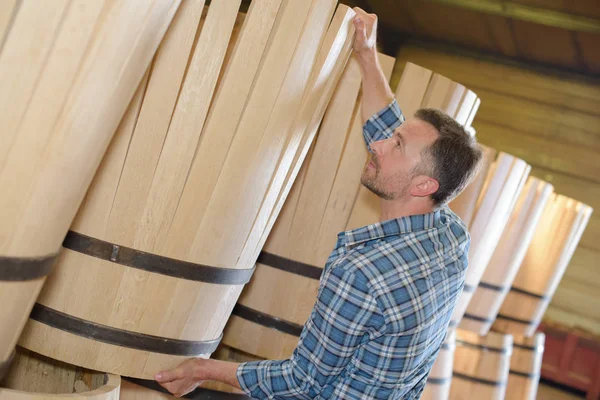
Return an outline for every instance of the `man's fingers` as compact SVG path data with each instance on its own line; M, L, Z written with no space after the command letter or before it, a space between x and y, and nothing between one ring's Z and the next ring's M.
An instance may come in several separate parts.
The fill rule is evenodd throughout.
M174 380L179 379L182 377L182 371L178 368L177 368L167 371L162 371L155 375L155 380L160 383L170 382Z

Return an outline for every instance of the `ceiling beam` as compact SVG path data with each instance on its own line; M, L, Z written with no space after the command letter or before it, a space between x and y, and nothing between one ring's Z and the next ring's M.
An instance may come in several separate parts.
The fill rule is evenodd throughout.
M539 7L528 6L509 1L485 0L422 0L425 2L443 4L472 11L501 16L517 20L521 20L543 25L581 32L600 33L600 19L586 17L547 9Z

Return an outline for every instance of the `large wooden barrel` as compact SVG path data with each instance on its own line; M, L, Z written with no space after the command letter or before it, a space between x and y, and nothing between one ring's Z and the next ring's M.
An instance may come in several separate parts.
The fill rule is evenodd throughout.
M471 223L468 227L471 238L466 276L464 289L458 300L452 316L450 326L457 326L460 322L487 266L503 233L512 211L529 174L531 167L522 160L505 153L500 152L490 167L477 204Z
M427 379L427 381L422 395L420 400L447 400L449 397L453 371L454 355L456 344L456 331L453 329L448 329L445 340Z
M539 381L541 375L542 361L544 350L545 335L542 333L536 333L533 337L514 336L513 353L511 357L510 368L506 396L507 399L522 400L536 400Z
M454 357L454 363L450 399L457 400L483 399L490 400L504 400L508 378L513 342L512 336L493 332L485 336L480 336L472 332L457 329L456 347Z
M184 1L154 60L146 88L110 148L66 241L55 270L39 298L20 342L24 347L76 365L150 380L157 371L174 367L188 357L209 356L218 344L225 324L241 290L251 276L258 254L258 243L267 233L269 219L278 214L275 205L288 180L293 180L310 145L350 53L353 11L341 5L333 18L336 0L303 1L258 1L251 4L235 44L230 43L241 0L212 0L203 23L199 24L204 1ZM226 51L234 45L228 64L222 69Z
M243 292L224 333L224 343L240 350L266 358L276 359L289 357L296 346L302 325L308 316L315 301L321 269L315 265L323 264L334 244L336 232L344 229L356 191L356 183L349 189L350 181L357 180L366 160L366 152L360 129L360 111L357 100L361 82L361 73L357 60L350 60L326 114L313 149L305 162L267 241L259 258L255 275ZM380 54L380 62L389 75L393 67L393 58ZM321 226L321 219L328 222ZM289 263L292 258L297 264ZM284 286L278 282L288 282ZM296 270L290 270L295 264Z
M479 283L460 323L460 328L476 332L480 335L486 335L491 327L516 275L534 234L537 225L553 190L552 185L530 176L518 200L509 222Z
M46 400L53 399L118 400L121 381L120 377L110 374L86 370L41 356L23 349L18 349L13 363L7 375L0 385L0 400Z
M542 219L538 225L531 243L511 287L510 291L504 300L493 326L493 330L521 335L532 336L535 332L562 277L592 213L591 207L562 195L552 195L543 212Z
M0 367L8 359L60 248L62 242L108 145L181 0L151 0L140 3L136 0L92 1L76 1L62 0L47 2L24 0L3 2L0 8L0 124L0 184L2 188L0 199L0 325Z
M354 225L374 223L379 219L378 203L371 209L372 200L366 192L362 198L360 192L360 176L367 158L360 117L360 105L355 105L360 83L360 71L356 63L350 63L332 105L333 109L326 116L314 148L291 192L258 261L256 274L241 296L225 331L223 342L229 346L264 358L279 359L289 357L296 346L303 325L310 314L316 298L322 268L335 244L336 234ZM409 116L427 99L425 105L444 106L455 115L462 113L466 120L477 97L462 86L422 68L410 64L396 93L400 106ZM380 55L380 62L388 76L393 66L393 59Z

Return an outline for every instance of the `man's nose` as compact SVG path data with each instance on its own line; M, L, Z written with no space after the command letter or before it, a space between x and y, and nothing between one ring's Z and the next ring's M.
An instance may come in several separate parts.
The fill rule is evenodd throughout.
M385 147L385 142L390 139L384 139L372 143L370 146L371 149L371 153L373 153L378 156L381 155Z

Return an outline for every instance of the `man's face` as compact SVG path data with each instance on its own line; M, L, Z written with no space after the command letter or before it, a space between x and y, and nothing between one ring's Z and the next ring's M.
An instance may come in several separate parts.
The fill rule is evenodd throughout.
M435 128L429 124L416 118L411 118L406 121L396 130L391 138L371 143L371 156L366 165L361 178L361 183L378 196L386 200L395 200L408 197L416 177L415 170L421 161L421 154L437 139L438 134Z

